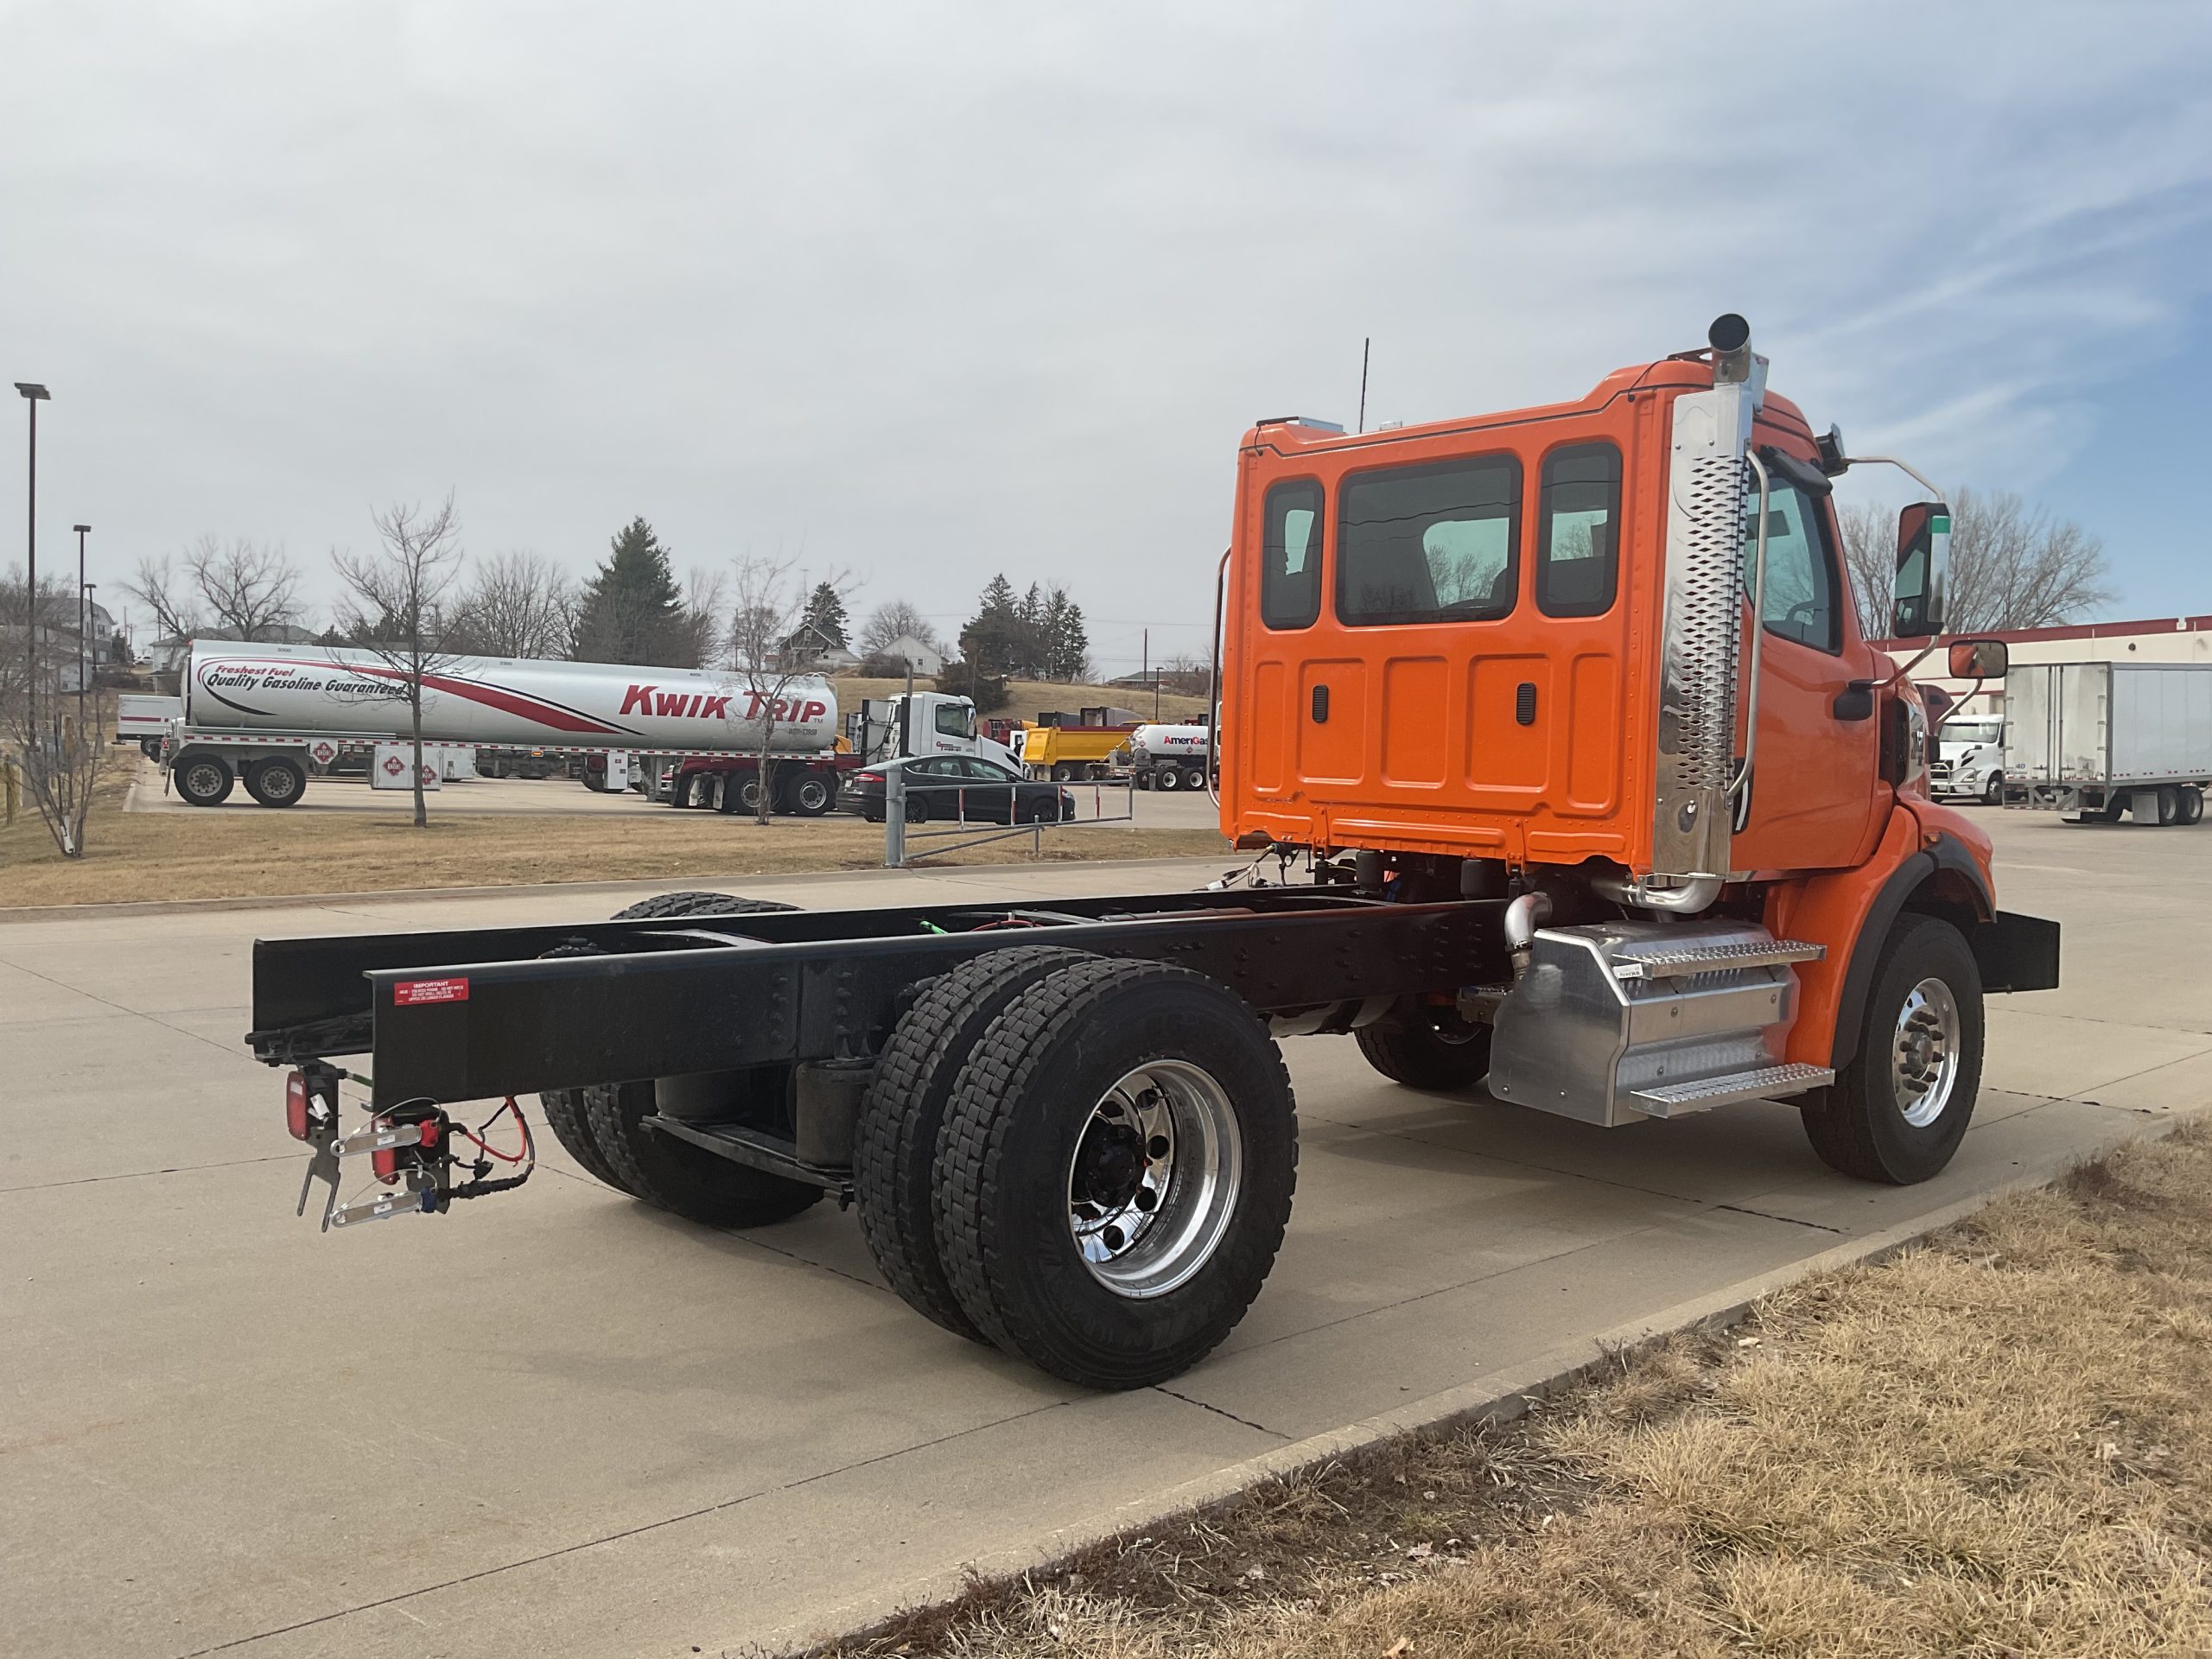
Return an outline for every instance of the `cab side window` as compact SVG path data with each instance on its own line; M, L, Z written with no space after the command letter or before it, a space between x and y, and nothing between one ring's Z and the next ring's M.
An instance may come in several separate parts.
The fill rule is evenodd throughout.
M940 734L971 739L975 734L974 726L975 712L972 705L941 704L936 708L933 716L934 729Z
M1622 462L1618 449L1609 442L1571 446L1554 450L1544 459L1541 478L1535 595L1541 613L1554 617L1600 616L1611 608L1617 591Z
M1264 499L1260 612L1263 624L1272 630L1308 627L1318 620L1320 609L1322 532L1325 493L1317 480L1300 480L1280 483L1270 488Z
M1769 499L1764 624L1770 632L1833 654L1841 650L1838 585L1834 553L1824 504L1777 477L1771 484ZM1743 569L1746 595L1754 589L1757 547L1757 494L1755 486L1748 490Z

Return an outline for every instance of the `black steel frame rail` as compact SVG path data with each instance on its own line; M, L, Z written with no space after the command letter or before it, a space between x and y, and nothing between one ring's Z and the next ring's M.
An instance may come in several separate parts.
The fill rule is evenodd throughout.
M992 949L1044 941L1111 957L1175 962L1224 982L1262 1013L1293 1013L1351 1000L1446 991L1505 976L1500 899L1401 906L1304 888L1052 901L1034 906L957 905L893 910L801 912L407 934L257 940L254 953L253 1052L271 1065L368 1052L377 1108L421 1097L451 1102L767 1065L874 1057L917 982ZM463 983L442 988L450 1000L417 1002L397 988L431 976ZM606 953L545 957L545 951L582 944Z

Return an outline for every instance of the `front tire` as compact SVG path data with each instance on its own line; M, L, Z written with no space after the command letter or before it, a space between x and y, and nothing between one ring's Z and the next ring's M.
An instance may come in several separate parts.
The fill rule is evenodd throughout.
M1984 1047L1983 992L1980 973L1967 940L1951 925L1933 917L1908 913L1899 918L1884 944L1862 1017L1858 1051L1834 1084L1807 1100L1802 1109L1806 1131L1817 1154L1834 1169L1865 1179L1903 1185L1926 1181L1947 1166L1967 1130L1978 1094Z
M1470 1089L1482 1081L1490 1069L1493 1027L1463 1020L1451 1009L1417 1007L1398 1008L1355 1033L1361 1052L1377 1072L1402 1085L1422 1090L1451 1090Z
M1984 787L1981 797L1982 802L1989 805L2002 805L2004 782L2002 773L1992 772Z
M1187 1369L1225 1338L1260 1291L1282 1240L1296 1178L1296 1113L1287 1073L1268 1031L1243 1002L1216 981L1168 964L1101 960L1063 968L1020 994L992 1021L961 1071L939 1141L932 1219L940 1256L963 1311L997 1346L1084 1387L1123 1389L1158 1384Z

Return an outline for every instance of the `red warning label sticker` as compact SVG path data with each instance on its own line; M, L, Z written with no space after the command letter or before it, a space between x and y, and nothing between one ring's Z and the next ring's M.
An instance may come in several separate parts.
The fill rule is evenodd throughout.
M394 985L393 1000L395 1007L467 1001L469 996L469 981L465 977L449 977L398 982Z

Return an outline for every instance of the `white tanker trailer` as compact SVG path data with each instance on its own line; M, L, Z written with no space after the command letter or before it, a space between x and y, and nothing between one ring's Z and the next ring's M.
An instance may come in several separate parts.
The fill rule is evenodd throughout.
M1154 722L1138 726L1126 747L1128 772L1138 788L1205 790L1213 760L1213 734L1211 728L1199 724Z
M600 760L613 752L671 757L715 756L734 770L754 771L766 715L779 805L812 816L836 798L838 709L835 690L821 677L791 680L772 701L751 691L730 671L467 657L441 659L423 678L423 742L559 751ZM304 793L309 768L410 734L405 675L372 652L337 648L215 641L193 645L181 681L183 710L164 747L170 779L188 804L213 806L226 798L238 780L261 805L289 806Z

